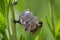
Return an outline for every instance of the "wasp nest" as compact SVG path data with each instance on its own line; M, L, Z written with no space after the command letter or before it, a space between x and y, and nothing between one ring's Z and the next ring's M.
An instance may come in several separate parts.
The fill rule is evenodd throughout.
M22 12L21 13L19 17L19 21L23 27L24 30L29 32L35 30L33 29L40 28L38 27L42 25L40 24L39 23L38 18L35 16L34 16L32 12L31 12L27 9Z

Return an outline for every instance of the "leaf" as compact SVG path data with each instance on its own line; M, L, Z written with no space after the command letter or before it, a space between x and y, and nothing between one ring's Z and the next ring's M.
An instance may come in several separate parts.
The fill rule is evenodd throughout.
M60 40L60 34L59 34L57 35L56 36L56 40Z
M0 32L3 36L4 39L7 39L6 32L5 31L6 27L5 20L6 20L0 12L0 19L1 17L0 22Z
M4 16L5 14L5 7L4 0L0 0L0 11Z
M25 38L21 33L20 40L25 40Z
M58 20L55 30L56 35L60 34L60 20Z

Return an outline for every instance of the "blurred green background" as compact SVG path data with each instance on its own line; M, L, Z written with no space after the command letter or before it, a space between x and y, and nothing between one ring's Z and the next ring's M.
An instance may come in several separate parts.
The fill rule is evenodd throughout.
M60 0L0 0L0 40L60 40ZM26 9L28 9L33 12L33 14L37 16L40 22L41 20L43 23L42 28L39 29L38 32L37 32L33 35L30 33L25 32L20 24L15 24L13 21L14 19L17 20L19 19L19 16L22 11Z

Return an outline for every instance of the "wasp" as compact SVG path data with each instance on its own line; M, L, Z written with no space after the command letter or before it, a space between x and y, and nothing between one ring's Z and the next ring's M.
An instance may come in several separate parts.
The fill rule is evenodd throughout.
M31 12L27 9L22 12L21 13L19 17L19 20L18 21L14 20L15 23L20 23L25 31L30 32L35 32L40 28L42 27L42 22L37 20L39 19L35 16L34 16L32 12Z

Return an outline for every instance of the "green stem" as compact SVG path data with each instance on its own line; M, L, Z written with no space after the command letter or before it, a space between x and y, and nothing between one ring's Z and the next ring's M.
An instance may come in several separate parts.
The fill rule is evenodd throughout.
M51 32L53 33L53 31L51 27L50 22L49 23L48 19L46 15L46 21Z
M9 5L6 5L5 9L6 17L6 25L8 30L9 36L9 40L11 39L10 29L9 24L9 18L8 20L9 16L8 17L9 13Z
M54 0L50 0L51 10L51 15L52 13L51 17L53 29L53 34L55 38L55 30L54 19Z
M12 36L13 38L11 39L16 40L17 40L17 36L16 29L16 24L14 22L15 18L14 13L14 8L12 4L12 1L10 1L10 8L12 13L11 14L12 19L11 17L12 29L12 34L13 32Z

